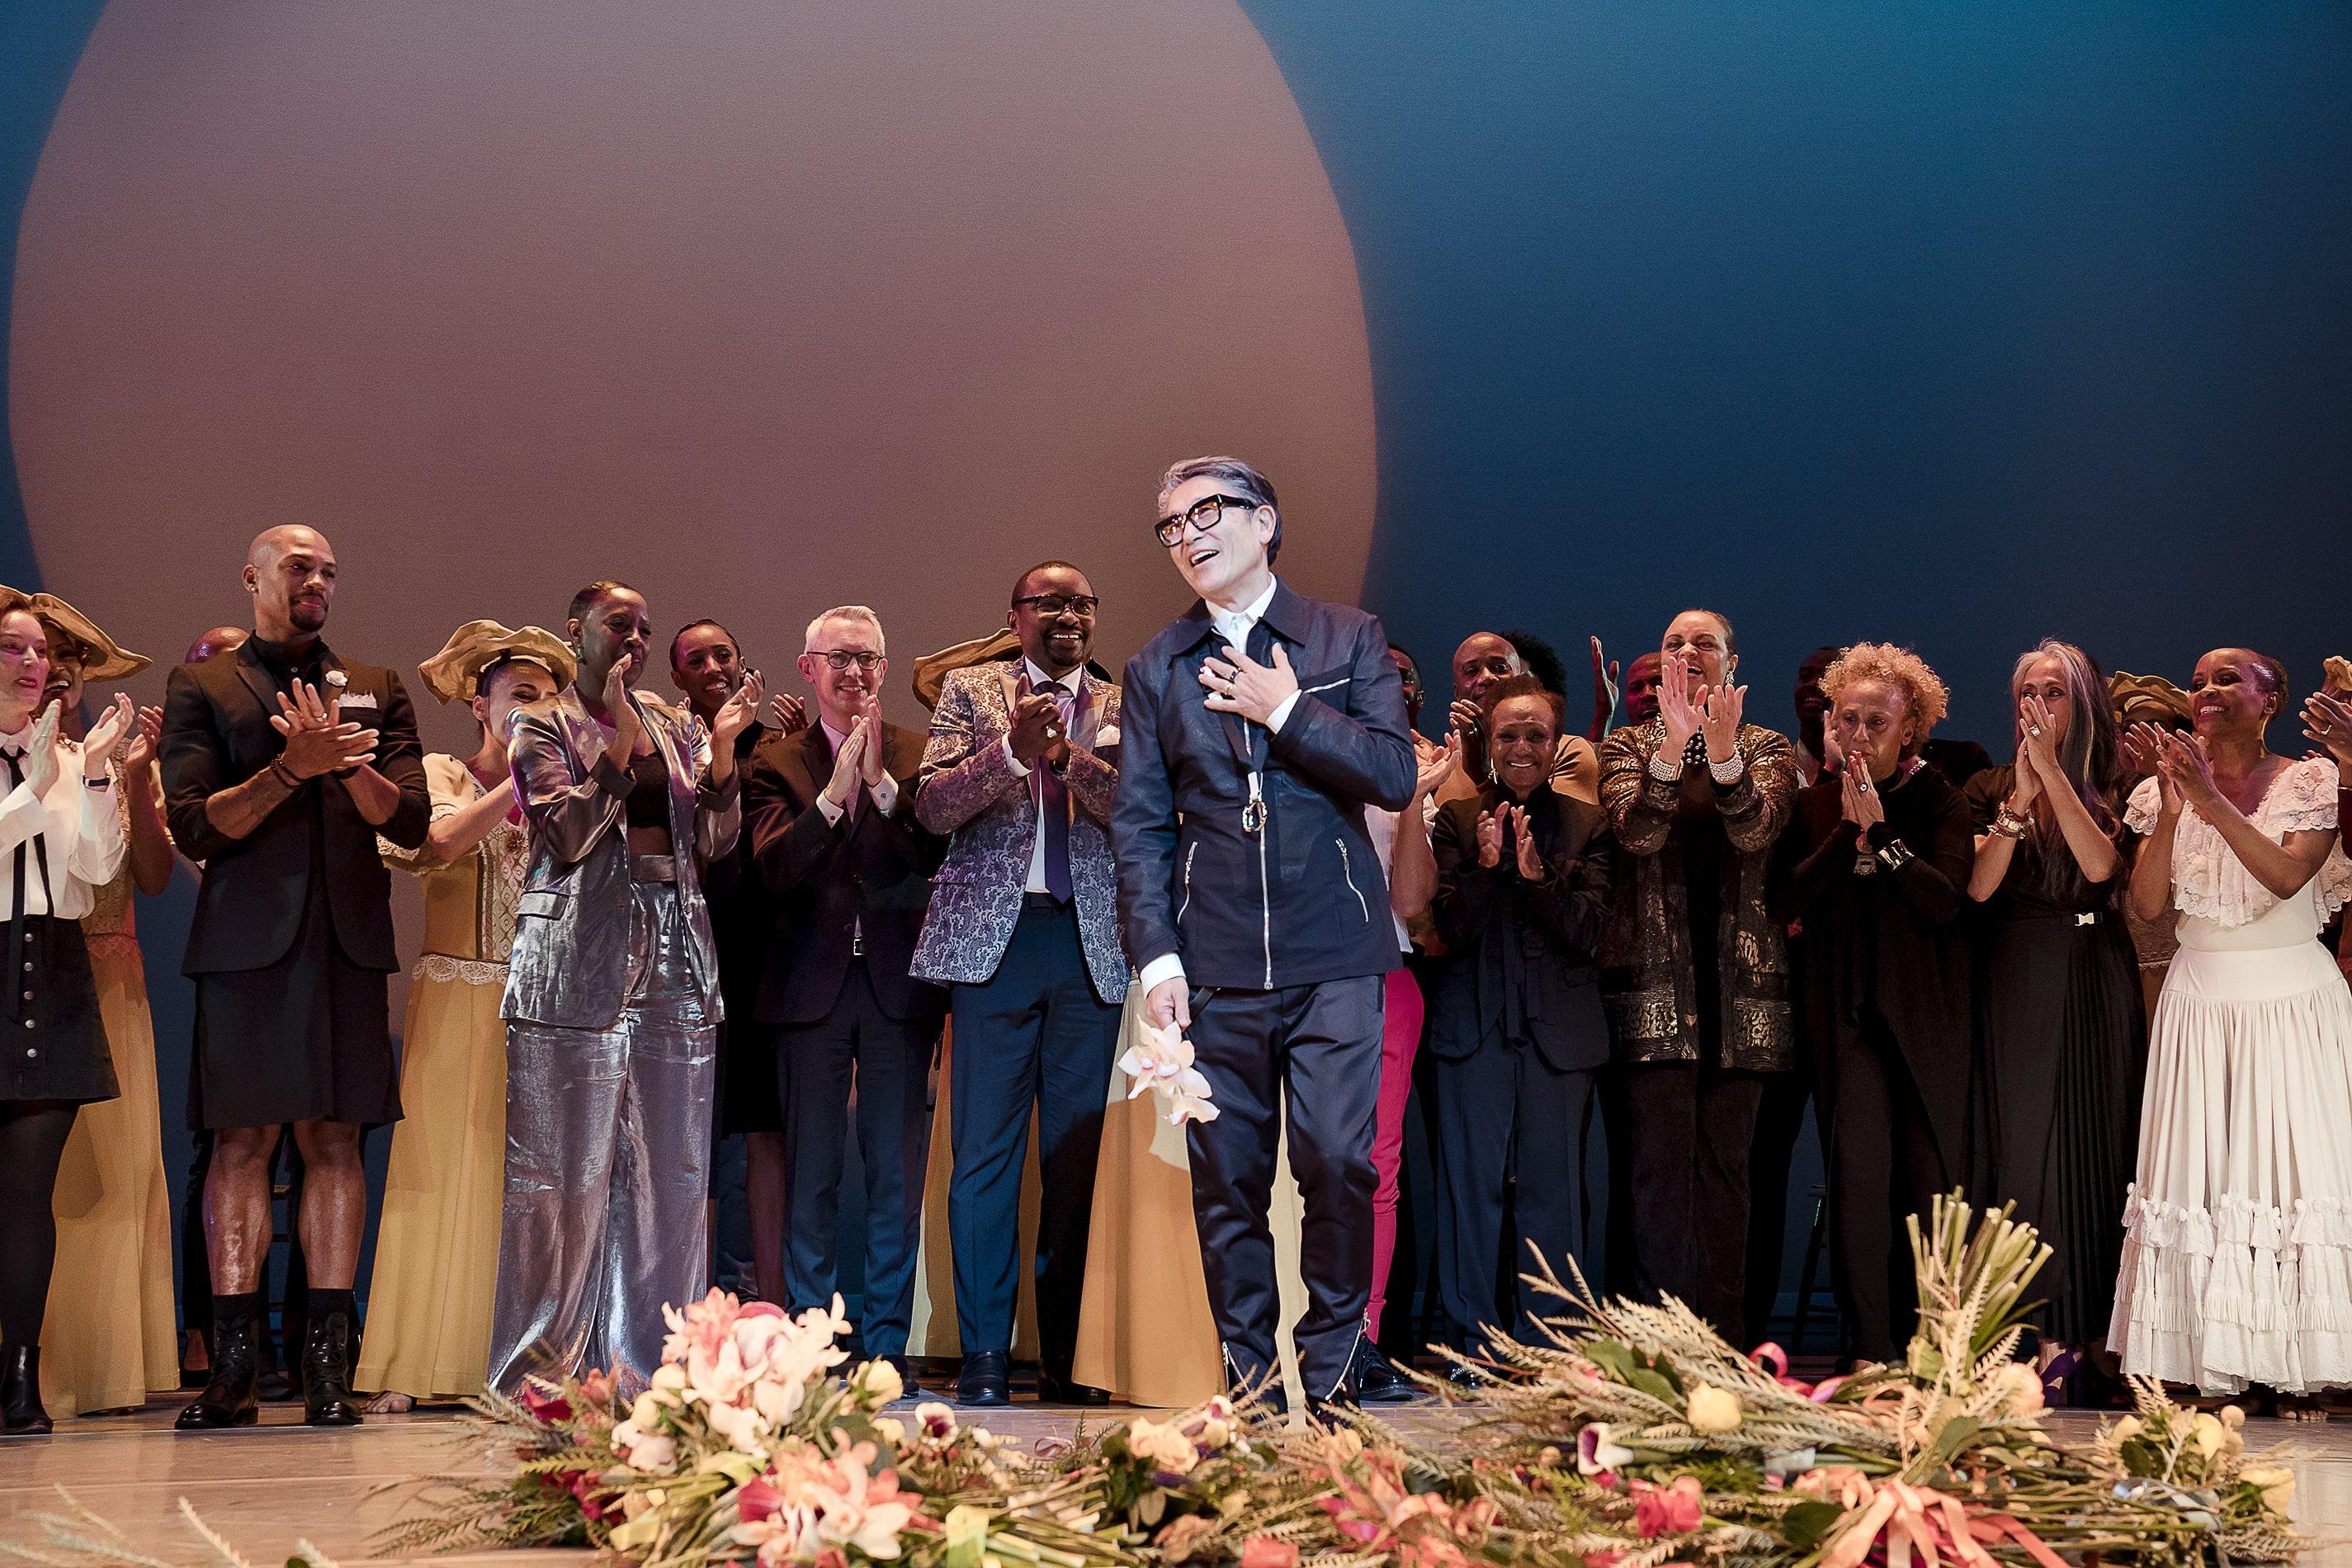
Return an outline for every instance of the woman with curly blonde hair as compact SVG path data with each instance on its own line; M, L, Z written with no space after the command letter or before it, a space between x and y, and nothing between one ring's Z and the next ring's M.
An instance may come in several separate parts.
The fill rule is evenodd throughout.
M1856 1362L1887 1362L1908 1336L1911 1268L1903 1223L1959 1176L1966 1154L1972 1012L1969 946L1958 919L1965 900L1973 845L1969 809L1962 793L1918 758L1919 748L1948 707L1945 683L1910 649L1867 642L1849 647L1821 678L1841 763L1801 794L1776 857L1776 916L1803 923L1795 960L1798 1026L1814 1056L1824 1127L1836 1287Z

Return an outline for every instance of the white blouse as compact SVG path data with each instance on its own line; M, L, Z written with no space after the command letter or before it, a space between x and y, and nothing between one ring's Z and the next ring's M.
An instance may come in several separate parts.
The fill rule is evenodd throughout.
M92 912L98 890L118 875L126 855L126 837L116 793L121 786L118 780L103 790L88 787L83 779L80 744L60 737L56 742L59 773L44 796L36 797L29 782L20 782L0 800L0 908L8 919L16 919L14 858L21 845L26 856L26 912L79 920ZM29 722L16 732L0 734L0 746L16 754L20 773L26 766L23 753L34 726ZM57 898L54 910L44 890L39 855L31 841L37 837L47 847L48 889Z
M2228 928L2247 925L2270 912L2281 901L2248 870L2214 826L2190 808L2184 808L2178 818L2173 847L2174 905L2179 911ZM2250 819L2260 833L2280 843L2289 832L2336 830L2338 774L2333 760L2323 755L2290 763L2279 769ZM2352 897L2352 866L2339 839L2299 896L2314 899L2322 923ZM2126 806L2126 824L2143 837L2154 829L2161 805L2158 780L2149 777L2134 789Z

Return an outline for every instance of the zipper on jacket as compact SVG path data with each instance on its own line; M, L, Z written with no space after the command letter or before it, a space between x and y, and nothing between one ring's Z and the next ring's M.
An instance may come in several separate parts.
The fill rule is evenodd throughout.
M1193 859L1197 853L1199 844L1197 839L1187 847L1182 872L1183 896L1176 914L1176 921L1180 925L1189 907L1192 895L1192 878Z
M1369 905L1362 893L1353 882L1350 859L1348 849L1343 839L1334 838L1342 858L1343 878L1351 891L1358 899L1364 923L1369 924Z
M1270 889L1266 855L1266 834L1265 830L1265 809L1261 790L1261 774L1254 770L1250 775L1250 805L1258 825L1255 835L1257 838L1261 877L1262 924L1265 961L1265 990L1275 989L1271 946Z

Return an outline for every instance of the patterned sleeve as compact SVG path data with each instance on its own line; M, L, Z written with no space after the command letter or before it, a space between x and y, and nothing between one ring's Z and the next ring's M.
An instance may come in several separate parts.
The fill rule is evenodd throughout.
M2338 826L2338 772L2332 758L2318 755L2292 763L2276 789L2267 827L2274 833L2335 830Z
M2160 807L2159 782L2152 776L2140 782L2132 791L2128 798L2125 815L2126 824L2133 832L2144 837L2149 834L2157 822Z

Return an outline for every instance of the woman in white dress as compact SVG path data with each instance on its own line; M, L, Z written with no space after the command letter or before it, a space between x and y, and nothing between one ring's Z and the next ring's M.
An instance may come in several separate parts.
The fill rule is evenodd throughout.
M2136 725L2130 743L2155 768L2130 798L2126 821L2142 838L2128 896L2142 921L2175 910L2179 944L2154 1014L2139 1144L2110 1337L2126 1371L2228 1394L2262 1384L2289 1397L2288 1415L2308 1411L2307 1391L2352 1382L2352 993L2315 936L2352 889L2352 867L2337 846L2337 767L2325 754L2293 763L2267 752L2263 729L2287 704L2285 672L2276 660L2243 648L2221 648L2200 658L2189 691L2194 737Z

